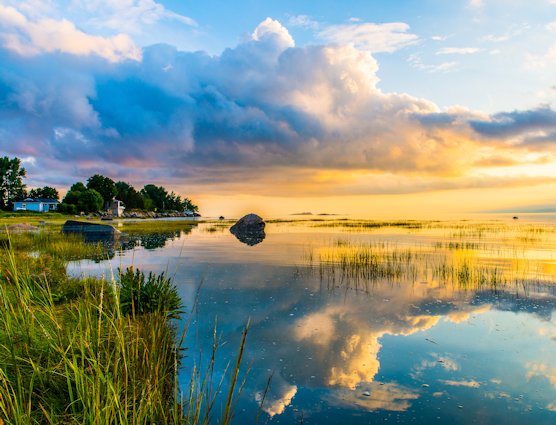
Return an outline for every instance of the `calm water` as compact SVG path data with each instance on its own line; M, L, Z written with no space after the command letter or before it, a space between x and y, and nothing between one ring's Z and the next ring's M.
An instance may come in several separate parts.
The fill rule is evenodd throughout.
M469 224L371 228L329 227L320 222L268 224L266 240L255 246L244 245L226 230L200 224L189 233L175 232L136 240L109 262L99 264L84 261L70 265L72 273L99 274L132 264L146 271L168 271L174 278L187 308L193 306L200 285L197 304L193 313L181 375L181 384L186 391L193 363L205 365L211 350L215 322L220 340L215 371L215 383L223 376L227 364L234 361L244 324L251 320L242 375L249 368L246 383L235 410L237 424L253 423L268 377L273 374L259 422L319 424L417 423L484 424L556 424L556 314L556 231L553 224L543 227L508 221L480 226ZM394 277L380 277L343 271L337 265L339 254L370 246L388 252L413 252L411 273L402 273ZM447 263L459 266L466 263L475 271L495 268L507 279L503 285L478 284L434 275L434 266Z

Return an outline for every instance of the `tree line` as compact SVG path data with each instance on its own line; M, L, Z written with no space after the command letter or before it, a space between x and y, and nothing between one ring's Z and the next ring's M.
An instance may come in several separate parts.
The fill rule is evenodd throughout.
M121 181L114 182L111 178L96 174L87 179L86 184L79 182L74 183L66 194L58 208L60 212L75 214L80 212L93 213L109 208L113 201L117 199L123 202L127 210L166 211L185 211L198 212L198 206L192 203L191 199L167 191L164 187L148 184L138 191L129 183ZM27 190L23 180L26 176L26 170L21 165L21 159L4 157L0 161L0 208L6 210L12 210L15 201L27 198L43 198L60 200L60 196L56 189L48 186Z

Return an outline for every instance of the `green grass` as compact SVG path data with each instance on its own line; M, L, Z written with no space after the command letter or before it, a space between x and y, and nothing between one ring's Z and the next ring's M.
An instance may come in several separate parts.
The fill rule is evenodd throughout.
M405 284L426 283L433 286L453 285L459 289L496 289L503 286L525 286L538 283L555 284L555 277L551 272L551 266L528 259L526 247L515 244L523 232L519 231L498 244L493 241L479 243L467 240L453 239L435 242L430 245L415 245L399 246L386 242L355 243L341 239L329 246L311 250L306 256L306 263L314 271L318 271L321 279L333 286L360 289L365 289L369 283L385 282Z
M171 281L163 275L146 275L136 270L126 270L110 280L89 278L72 278L66 275L67 260L102 254L102 245L86 245L78 237L62 235L58 232L43 231L38 233L3 234L0 261L0 423L11 424L207 424L215 419L216 390L205 383L212 381L211 370L191 373L189 393L182 392L177 381L185 335L177 333L175 318L179 316L183 306ZM229 372L231 383L228 389L216 388L227 393L219 418L219 423L229 423L233 414L234 399L242 389L238 376L247 331L247 327L236 362Z

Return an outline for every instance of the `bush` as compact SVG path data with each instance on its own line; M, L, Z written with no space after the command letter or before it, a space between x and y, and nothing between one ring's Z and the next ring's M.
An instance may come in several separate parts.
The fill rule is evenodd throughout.
M58 205L58 209L57 211L62 213L74 215L78 213L77 206L72 204L62 203Z
M127 315L141 315L149 313L159 312L164 313L170 317L177 318L181 312L182 304L176 288L171 282L171 279L166 277L164 273L157 275L150 273L146 278L144 273L139 270L134 271L133 267L128 267L124 273L119 268L120 286L120 303L122 314Z

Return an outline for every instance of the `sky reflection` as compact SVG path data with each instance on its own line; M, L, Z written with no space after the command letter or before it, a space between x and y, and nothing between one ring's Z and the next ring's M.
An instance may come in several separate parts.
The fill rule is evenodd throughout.
M274 423L333 423L366 423L383 420L419 423L553 423L556 419L556 290L545 280L519 285L511 284L494 289L467 287L435 280L410 282L381 279L357 288L348 282L333 284L309 266L307 247L318 247L335 239L337 235L316 236L302 226L281 233L280 226L271 226L265 241L255 247L244 246L227 232L207 233L202 225L189 235L183 235L154 250L142 248L125 252L118 259L123 265L133 263L147 270L170 270L188 308L193 305L197 287L202 283L186 343L188 348L181 374L182 386L186 387L193 364L205 365L211 350L213 330L216 323L221 342L216 361L215 381L226 376L225 367L235 356L243 326L251 320L243 371L249 370L244 390L236 408L236 423L247 423L256 415L268 377L273 374L270 388L262 409ZM401 244L405 238L413 245L421 233L398 228L395 238ZM99 273L106 265L83 262L73 269L85 273ZM377 234L339 232L343 241L373 239ZM530 247L536 250L552 243L552 235ZM496 242L487 235L480 240L492 247ZM434 243L427 229L423 231L424 240ZM507 236L497 234L501 242Z

